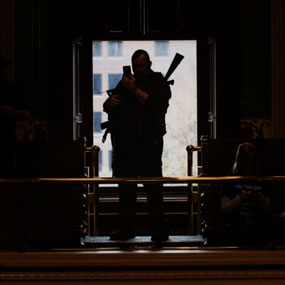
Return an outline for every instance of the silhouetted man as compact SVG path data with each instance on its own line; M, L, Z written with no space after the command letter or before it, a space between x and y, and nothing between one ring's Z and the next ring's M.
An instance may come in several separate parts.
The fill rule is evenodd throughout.
M171 96L171 92L168 84L161 73L152 71L151 66L152 63L147 52L143 50L137 50L132 56L132 67L134 74L132 74L130 80L124 75L112 95L104 102L104 111L108 113L113 151L113 177L162 177L162 163L161 159L163 150L163 137L166 132L165 117ZM112 233L110 238L117 240L125 240L135 237L136 201L136 189L137 185L119 185L119 198L120 202L119 219L119 230ZM145 185L147 195L152 236L152 241L163 241L168 239L164 218L163 203L163 187L161 183L154 185Z

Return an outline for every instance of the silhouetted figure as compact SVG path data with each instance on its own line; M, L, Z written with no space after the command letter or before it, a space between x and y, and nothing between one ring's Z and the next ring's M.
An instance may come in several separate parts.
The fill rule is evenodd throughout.
M0 147L0 177L12 177L16 176L16 124L18 120L28 119L30 117L30 113L27 111L27 107L21 95L22 95L17 89L15 85L5 80L4 69L7 64L0 56L0 130L1 134Z
M266 243L268 241L269 211L269 186L266 182L252 181L240 181L236 182L230 182L223 185L221 193L221 206L225 221L225 233L228 241L232 241L237 244L248 245L257 245ZM258 163L258 158L255 145L248 143L243 143L238 146L235 161L230 175L235 176L259 176Z
M143 50L137 50L132 56L132 67L134 74L132 74L130 80L124 75L112 95L104 103L104 111L108 113L113 151L113 177L162 177L162 162L161 158L163 150L163 137L166 132L165 117L171 96L171 92L168 84L161 73L152 71L151 66L152 63L147 52ZM111 234L110 239L123 240L135 237L135 230L137 185L132 185L119 185L119 198L120 202L119 219L119 230ZM147 193L150 220L152 231L152 241L162 241L168 239L164 218L163 205L163 187L160 183L155 185L144 185Z

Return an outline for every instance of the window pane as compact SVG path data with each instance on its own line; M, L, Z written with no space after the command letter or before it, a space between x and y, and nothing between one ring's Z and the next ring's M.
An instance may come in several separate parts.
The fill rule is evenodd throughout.
M120 80L121 80L122 74L109 74L108 77L108 88L110 89L114 89L117 85Z
M93 74L102 74L102 90L106 90L114 88L121 77L122 70L122 66L126 65L130 65L131 56L136 49L141 48L149 52L153 64L152 67L154 71L158 71L163 73L167 71L172 60L177 52L185 56L182 64L178 67L170 78L175 80L175 84L171 86L172 96L166 116L166 121L167 133L164 138L163 167L163 174L166 176L183 176L187 175L187 155L185 150L187 145L191 144L197 145L197 74L196 41L186 40L164 40L150 41L147 40L143 41L121 41L121 57L115 57L93 58ZM112 149L110 135L108 135L105 143L102 143L102 132L93 133L94 144L98 145L103 153L104 159L102 169L98 174L103 177L112 177L112 171L110 167L111 163L111 155L107 152ZM102 112L102 121L108 121L108 115L103 110L103 103L108 97L107 93L102 93L102 96L93 96L93 112ZM102 54L108 54L109 46L115 46L115 41L102 41ZM194 165L196 165L196 156L194 156ZM163 54L168 56L161 56Z
M102 171L103 159L103 152L101 151L99 151L99 170Z
M122 41L109 41L108 44L108 56L111 57L122 57Z
M93 41L93 57L101 57L102 55L102 42L100 41Z
M168 56L169 41L155 41L155 56Z
M93 94L96 95L100 95L102 91L102 75L100 74L93 74Z
M112 168L112 150L110 150L108 151L109 155L109 169L111 172Z
M93 115L94 123L94 131L95 133L99 133L101 132L101 128L100 124L102 123L102 113L100 112L94 112L94 117Z

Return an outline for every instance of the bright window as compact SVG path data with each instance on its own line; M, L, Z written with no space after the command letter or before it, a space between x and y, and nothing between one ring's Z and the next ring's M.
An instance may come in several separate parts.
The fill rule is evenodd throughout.
M114 89L118 83L121 79L122 78L122 74L109 74L108 77L108 89Z
M102 89L102 75L100 74L93 74L93 94L96 95L101 95Z
M93 44L93 57L101 57L102 55L102 42L100 41L94 41Z
M185 57L169 79L174 79L175 83L171 85L172 97L169 102L169 106L166 117L167 133L164 137L163 168L163 176L187 176L187 156L186 147L189 145L197 145L197 54L196 52L197 44L195 40L170 40L168 41L102 41L102 53L110 56L102 59L93 57L93 74L102 74L102 89L103 91L113 88L121 78L122 70L122 66L127 65L131 65L131 57L134 51L138 49L145 49L149 53L152 64L152 70L160 72L165 75L176 53L179 53ZM99 171L99 176L106 177L112 176L112 172L110 168L110 152L112 148L111 143L110 136L108 135L106 142L102 143L103 132L93 132L94 143L100 147L100 152L104 153L102 160L102 170ZM93 112L102 112L102 122L108 121L108 116L103 110L103 104L108 96L105 91L101 96L93 96ZM114 56L119 57L114 60Z
M170 41L155 41L155 56L159 57L160 56L168 56L169 42Z
M94 132L97 133L101 133L101 128L100 124L102 123L102 112L94 112L93 118L94 122Z
M109 41L108 44L108 56L111 57L122 57L123 53L122 48L122 41Z

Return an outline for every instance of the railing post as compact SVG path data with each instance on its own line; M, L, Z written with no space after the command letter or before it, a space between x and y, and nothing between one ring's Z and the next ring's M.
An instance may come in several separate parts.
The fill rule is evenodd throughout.
M190 234L194 234L194 216L198 217L197 218L197 234L200 233L200 201L198 193L194 190L193 183L188 183L188 187L189 189L188 194L189 214L189 232ZM198 151L197 152L202 150L201 147L197 146L190 145L186 147L187 155L188 159L187 160L187 172L188 176L193 176L193 155L194 151Z
M95 236L97 233L97 207L99 199L98 194L98 184L91 184L93 185L88 184L87 199L87 222L88 228L87 232L88 236ZM87 147L85 151L91 154L91 166L89 166L90 172L89 170L89 175L93 178L99 177L99 155L100 147L95 145L91 147Z

